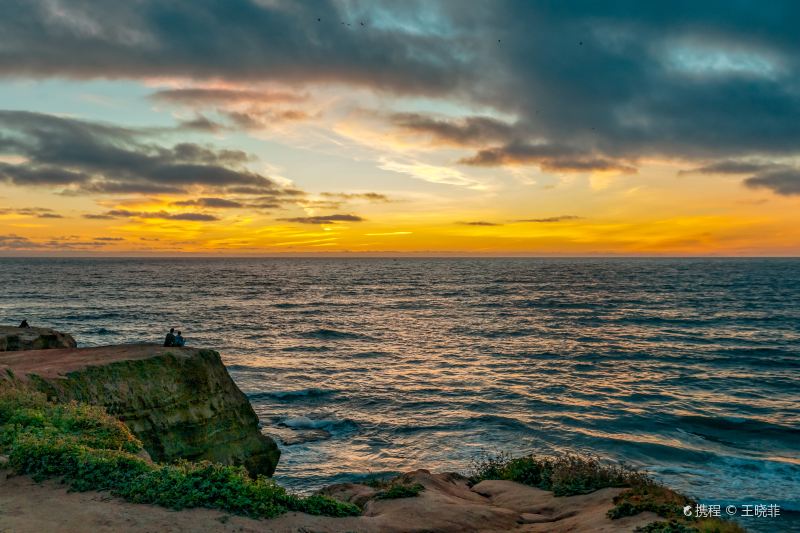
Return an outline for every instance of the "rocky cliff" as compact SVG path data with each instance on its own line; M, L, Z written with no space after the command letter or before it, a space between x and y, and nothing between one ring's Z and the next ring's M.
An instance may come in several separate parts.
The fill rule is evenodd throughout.
M16 377L29 381L58 401L74 400L104 406L110 414L118 416L141 440L154 461L169 461L181 458L192 460L205 460L245 466L250 473L272 475L281 454L273 440L259 432L257 417L246 397L237 387L227 372L217 351L189 348L165 348L155 345L124 345L79 349L58 349L0 353L0 370L4 367L12 371Z
M23 328L4 326L0 326L0 351L36 350L62 348L74 348L78 345L72 336L47 328Z

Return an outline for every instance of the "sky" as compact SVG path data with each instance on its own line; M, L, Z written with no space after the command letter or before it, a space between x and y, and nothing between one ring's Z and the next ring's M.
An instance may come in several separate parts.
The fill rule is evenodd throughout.
M800 2L735 0L698 2L449 0L437 1L139 0L127 2L80 0L0 0L0 255L336 255L800 256L800 41L797 36Z

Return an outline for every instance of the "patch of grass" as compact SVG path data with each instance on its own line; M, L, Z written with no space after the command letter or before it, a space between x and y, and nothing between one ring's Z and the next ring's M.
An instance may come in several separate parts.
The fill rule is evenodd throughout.
M290 510L329 516L352 516L360 514L358 507L323 496L300 497L289 493L270 479L262 476L252 480L244 468L207 462L166 464L152 463L136 455L143 447L126 426L100 408L73 403L60 405L48 402L45 396L17 383L0 379L0 451L9 455L9 465L18 473L32 476L37 481L58 477L75 491L106 490L131 502L155 504L175 509L205 507L257 518L272 518Z
M675 520L668 521L670 522L662 521L653 522L643 527L636 528L636 533L697 533L696 529Z
M653 522L645 526L636 529L636 533L746 533L746 530L734 522L727 520L715 519L705 519L692 523L688 523L677 520L663 521Z
M389 486L396 477L388 476L374 476L376 477L371 477L361 482L361 484L368 486L375 489L383 489Z
M400 484L392 484L386 489L376 494L375 499L381 500L382 499L396 499L400 498L417 497L424 489L424 485L417 483L412 485Z
M654 483L647 474L624 465L602 463L596 457L567 454L560 456L532 455L516 458L503 453L496 455L486 455L474 461L469 478L472 484L489 479L510 480L553 492L557 496L566 496L589 493L602 488L611 487L628 487Z
M609 518L616 519L649 511L669 520L654 522L638 530L644 533L745 533L744 529L735 522L718 518L706 518L688 517L683 514L683 507L687 505L695 506L696 502L687 497L661 485L653 483L646 485L637 486L616 496L613 501L615 505L607 514Z
M684 517L682 510L685 505L695 505L690 499L660 485L654 483L634 487L630 490L624 492L614 498L615 507L608 512L608 516L613 519L631 516L648 511L653 512L664 518L671 519L680 519Z
M700 533L746 533L745 529L737 523L730 520L723 520L716 518L704 518L695 522L693 526Z

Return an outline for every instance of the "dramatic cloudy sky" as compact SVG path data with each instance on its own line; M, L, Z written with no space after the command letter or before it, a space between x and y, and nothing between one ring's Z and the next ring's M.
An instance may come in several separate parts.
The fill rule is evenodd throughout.
M0 254L356 253L800 255L800 41L797 37L800 3L792 1L619 2L441 1L138 0L125 2L78 0L0 0Z

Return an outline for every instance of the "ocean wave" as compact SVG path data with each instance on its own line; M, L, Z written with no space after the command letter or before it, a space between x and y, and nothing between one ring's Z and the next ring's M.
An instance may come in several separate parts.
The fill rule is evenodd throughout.
M675 417L675 424L683 430L702 435L711 432L717 432L716 436L724 434L727 440L732 440L738 438L776 439L796 443L800 442L800 429L743 417L729 417L719 416L713 417L698 415L687 415Z
M274 426L261 429L263 433L271 437L276 438L285 446L289 446L327 440L331 438L332 434L328 431L324 429L296 429L285 426Z
M282 348L281 347L281 351L286 352L327 352L332 350L332 348L327 346L307 346L303 345L301 346L290 346Z
M323 418L316 418L317 415L311 415L307 416L303 415L301 416L285 417L280 419L278 423L279 425L298 430L323 429L332 433L347 430L352 430L357 428L357 424L353 421L349 419L341 419L337 417L321 415Z
M452 328L451 332L462 335L474 337L480 337L489 339L502 338L511 338L532 336L537 334L537 330L525 328L526 329L498 330L489 330L458 327Z
M529 432L531 428L529 424L515 418L497 415L491 415L487 414L468 418L462 418L446 422L431 424L415 424L399 426L394 428L395 433L408 434L424 433L432 431L443 432L462 432L467 430L482 429L498 429Z
M350 332L324 328L320 328L303 333L300 336L304 338L334 340L374 340L373 338L367 335Z
M697 464L690 467L672 464L654 465L648 469L663 479L674 479L701 478L709 482L713 482L716 488L714 497L709 497L707 493L693 494L691 489L687 490L690 494L705 503L748 504L762 503L767 504L773 503L781 506L781 510L800 511L800 495L796 492L797 482L800 477L800 465L794 463L771 459L733 456L725 455L716 455L705 464Z
M266 399L289 400L308 398L316 398L325 397L337 394L339 391L317 388L305 388L305 389L273 391L259 392L248 394L248 398L252 400Z
M387 352L381 351L366 351L364 352L360 352L354 353L349 355L349 357L354 358L364 358L362 359L372 358L387 357L393 355Z
M303 307L307 304L294 303L288 302L279 302L281 303L277 303L273 304L273 307L280 309L289 309L299 307Z

